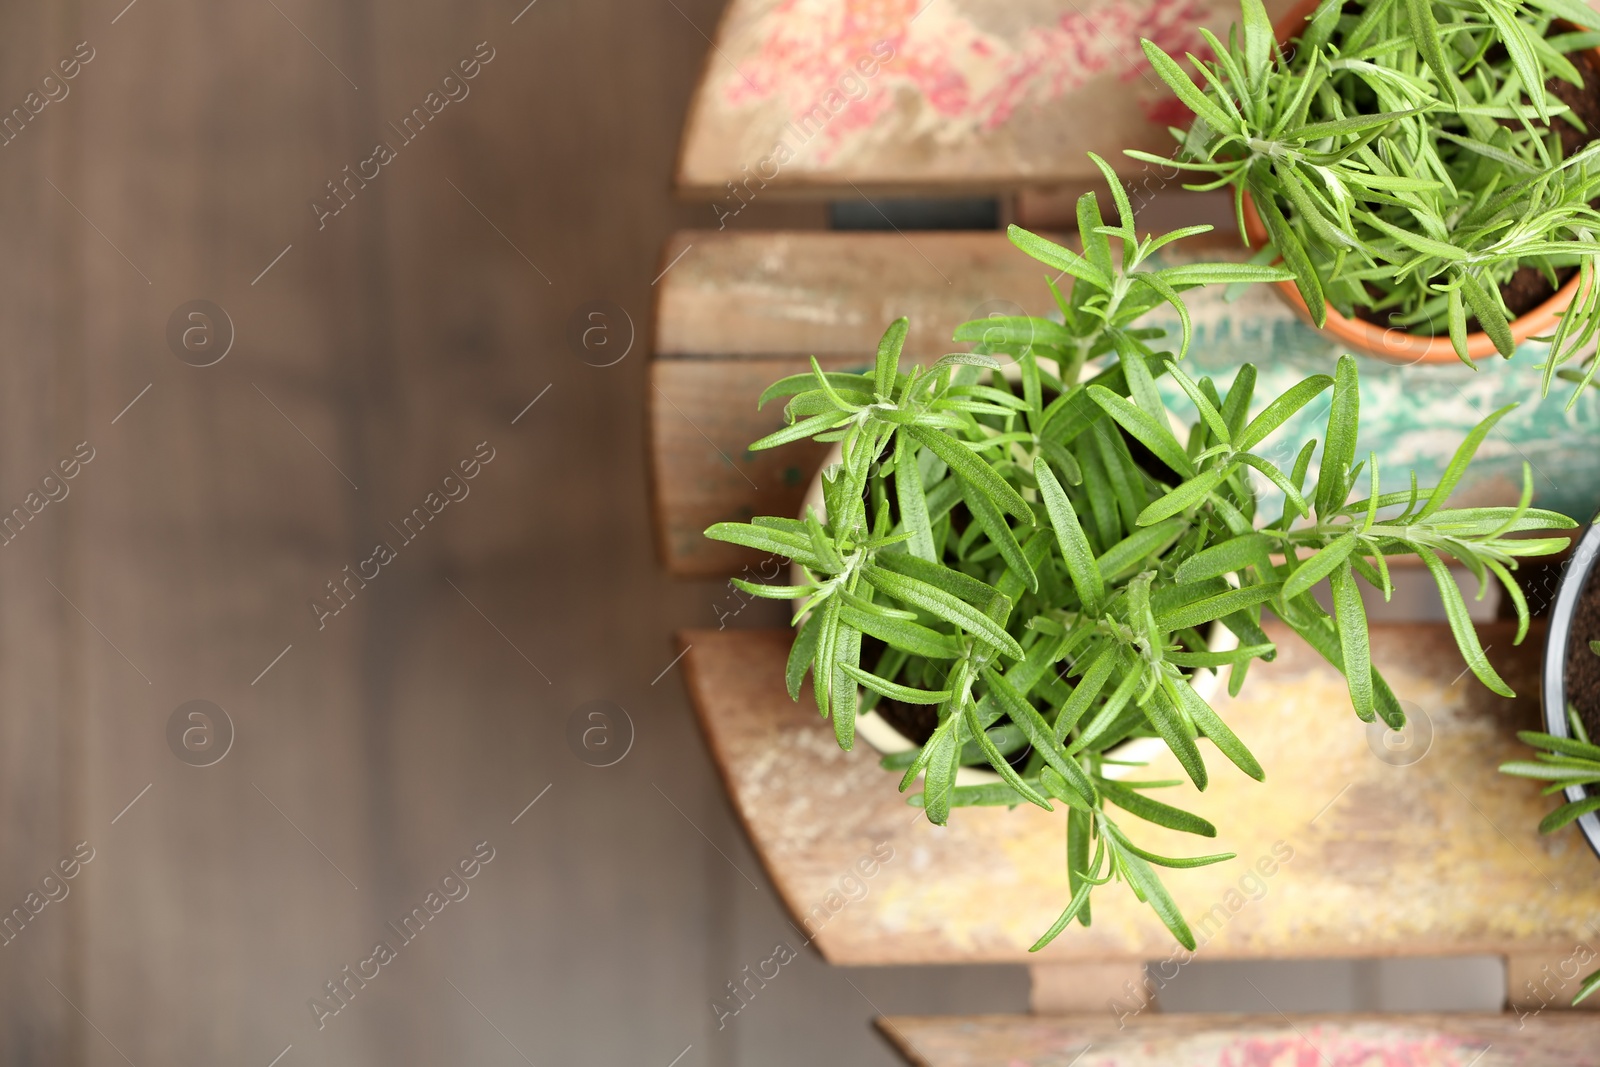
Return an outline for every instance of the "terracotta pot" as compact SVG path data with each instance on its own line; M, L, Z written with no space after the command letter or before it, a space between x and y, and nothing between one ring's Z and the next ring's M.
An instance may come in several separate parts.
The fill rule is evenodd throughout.
M1398 327L1383 327L1358 318L1346 317L1328 304L1323 330L1360 353L1403 364L1456 362L1458 357L1448 335L1417 335ZM1576 274L1546 301L1509 323L1515 344L1520 345L1531 337L1549 335L1555 331L1560 315L1576 298L1581 278ZM1247 237L1252 247L1264 246L1268 235L1248 193L1244 196L1244 217ZM1313 321L1303 298L1293 280L1273 283L1284 300L1308 323ZM1493 341L1485 332L1472 332L1466 336L1468 356L1475 360L1498 354Z
M1459 359L1448 335L1417 335L1398 327L1383 327L1360 319L1345 317L1330 305L1326 307L1326 323L1320 328L1361 353L1404 364L1454 362ZM1509 325L1516 346L1533 337L1554 333L1561 313L1573 302L1579 290L1580 276L1575 275L1544 303L1514 319ZM1316 9L1319 0L1301 0L1278 21L1274 32L1281 46L1285 46L1303 30L1308 16ZM1252 247L1261 247L1269 237L1247 191L1243 200L1245 235ZM1474 360L1498 354L1492 339L1484 332L1467 334L1467 355ZM1313 321L1304 300L1293 281L1274 283L1281 296L1308 323Z

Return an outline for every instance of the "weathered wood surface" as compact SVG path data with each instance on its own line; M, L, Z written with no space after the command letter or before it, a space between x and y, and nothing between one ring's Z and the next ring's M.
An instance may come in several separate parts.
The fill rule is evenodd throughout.
M908 190L922 195L1078 181L1095 172L1085 153L1094 150L1131 175L1145 166L1121 155L1126 147L1165 152L1174 144L1166 128L1187 114L1148 65L1138 42L1148 36L1176 56L1206 47L1197 29L1205 25L1223 37L1239 11L1234 0L1034 0L1023 4L990 0L811 0L732 0L721 19L685 128L677 179L685 194L710 198L718 219L759 198L790 193L857 197L873 191ZM1274 18L1291 5L1285 0L1269 0Z
M1142 1015L1122 1026L1113 1014L1055 1017L1003 1016L935 1017L893 1016L878 1020L882 1031L916 1067L1072 1067L1277 1067L1591 1067L1600 1041L1600 1019L1548 1015L1520 1021L1516 1014L1275 1015L1266 1003L1260 1015Z
M809 362L794 359L747 361L655 361L651 367L651 391L646 400L650 426L650 457L657 545L664 566L678 576L711 576L731 573L761 560L761 554L703 537L704 528L718 521L746 521L758 514L792 515L799 511L806 487L826 454L827 446L808 441L761 452L749 452L747 445L784 425L781 400L758 412L755 404L762 390L775 379L807 370Z
M831 369L870 365L881 331L897 316L911 317L907 356L929 362L951 349L951 333L961 322L990 312L1044 314L1052 304L1038 267L996 233L838 234L800 231L744 234L693 231L676 234L663 253L664 264L678 260L659 282L649 412L657 543L665 566L680 577L728 574L759 560L753 553L705 540L701 531L717 520L745 520L755 514L794 514L826 448L804 443L752 454L745 446L783 425L781 400L759 411L755 403L764 387L784 375L805 371L813 353Z
M1045 314L1055 308L1043 279L1048 269L1018 251L1001 232L725 232L695 230L675 234L663 254L664 262L683 255L659 282L653 352L659 358L705 357L854 356L870 362L885 327L899 315L911 318L905 353L908 358L934 359L951 349L950 335L958 324L1006 306L1011 314Z
M1534 827L1551 805L1525 784L1497 774L1498 763L1522 754L1514 730L1536 723L1538 631L1518 650L1505 624L1483 625L1482 639L1521 700L1495 698L1464 673L1444 625L1374 625L1374 658L1417 723L1429 726L1427 748L1389 749L1352 714L1342 678L1281 626L1269 630L1280 648L1276 662L1255 667L1241 699L1221 698L1216 707L1267 768L1267 782L1256 784L1208 749L1212 781L1206 793L1176 788L1163 796L1212 820L1221 832L1214 842L1127 820L1137 842L1170 855L1232 850L1238 860L1166 876L1208 959L1571 952L1578 941L1593 943L1597 899L1593 857L1574 834L1541 838ZM1183 954L1150 911L1117 886L1096 896L1093 927L1072 929L1038 955L1026 950L1066 903L1062 816L1033 809L960 809L945 829L930 826L896 794L894 776L878 768L870 751L841 752L806 695L791 703L781 683L788 633L695 631L684 634L688 681L707 739L746 829L795 917L835 963L1141 960L1182 961ZM893 849L862 900L845 903L835 889L840 876L873 848ZM1170 754L1150 766L1149 778L1183 778Z

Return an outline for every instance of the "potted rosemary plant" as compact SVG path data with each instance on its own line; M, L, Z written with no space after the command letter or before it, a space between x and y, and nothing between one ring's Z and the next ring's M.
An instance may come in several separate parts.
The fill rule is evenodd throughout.
M1591 848L1600 856L1600 746L1593 742L1600 734L1600 582L1596 581L1595 559L1600 553L1600 525L1591 525L1568 562L1550 619L1543 664L1543 704L1546 732L1519 731L1520 740L1537 750L1536 759L1507 762L1499 768L1506 774L1547 782L1546 794L1564 793L1563 802L1540 821L1540 833L1554 833L1576 822ZM1599 969L1582 981L1573 1002L1581 1001L1600 988Z
M1276 37L1260 0L1241 0L1241 19L1225 44L1202 28L1215 58L1189 58L1202 77L1199 85L1153 41L1142 42L1153 68L1195 115L1173 161L1134 150L1128 153L1205 176L1194 188L1234 187L1241 232L1294 274L1278 288L1317 325L1364 352L1415 362L1506 356L1530 336L1551 341L1544 383L1600 332L1600 295L1593 284L1593 255L1600 250L1600 144L1600 35L1578 29L1597 20L1582 0L1309 0L1290 11Z
M823 473L826 513L712 525L706 536L785 556L799 565L802 582L785 586L738 583L755 596L804 599L786 678L796 699L809 671L816 703L844 748L852 747L863 694L933 710L931 732L901 763L900 789L924 782L912 799L938 825L964 804L1067 808L1068 903L1034 947L1043 947L1075 919L1087 925L1092 888L1119 877L1189 949L1196 940L1154 870L1230 860L1229 854L1169 858L1141 848L1129 816L1207 837L1217 832L1209 822L1147 795L1156 784L1111 775L1107 754L1131 737L1160 737L1198 788L1209 776L1197 740L1204 736L1232 763L1258 780L1265 770L1190 682L1194 670L1225 667L1237 693L1251 663L1277 652L1261 625L1264 611L1276 616L1345 674L1355 713L1399 727L1405 715L1371 660L1359 581L1389 591L1388 556L1415 553L1436 579L1456 641L1472 672L1495 692L1511 695L1484 655L1442 553L1461 561L1524 607L1509 572L1518 558L1559 550L1565 538L1510 538L1511 533L1571 527L1566 517L1530 508L1531 482L1518 507L1451 509L1446 500L1503 408L1471 432L1435 488L1383 492L1375 460L1355 457L1360 398L1356 360L1344 356L1332 375L1315 375L1262 404L1253 394L1255 368L1246 365L1226 392L1181 370L1190 330L1183 292L1198 285L1286 279L1285 269L1247 264L1158 265L1158 250L1208 226L1138 239L1126 195L1100 159L1117 203L1119 224L1105 224L1093 193L1078 200L1082 255L1012 226L1016 247L1075 281L1066 295L1050 283L1062 321L1023 317L966 323L954 336L976 346L927 366L902 367L905 321L890 325L868 372L811 372L775 382L762 399L787 396L787 426L750 447L766 448L805 438L838 442L841 460ZM1289 471L1264 458L1262 445L1292 414L1331 389L1331 405L1315 478L1316 439L1301 442ZM1152 347L1160 333L1140 321L1159 304L1172 305L1182 325L1175 352ZM1170 374L1187 398L1180 437L1153 381ZM1275 484L1286 500L1280 515L1257 514L1253 477ZM958 785L957 769L976 761L999 780ZM1000 354L1019 364L1016 383L998 372ZM1331 591L1331 616L1312 595L1319 585ZM1214 641L1210 627L1218 621L1238 642Z

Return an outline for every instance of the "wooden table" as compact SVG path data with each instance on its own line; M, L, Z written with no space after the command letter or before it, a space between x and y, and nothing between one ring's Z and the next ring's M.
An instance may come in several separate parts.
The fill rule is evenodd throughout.
M1034 974L1034 1017L884 1018L879 1025L911 1062L932 1065L1079 1063L1112 1065L1261 1063L1428 1064L1593 1063L1600 1025L1557 1009L1577 945L1600 945L1594 858L1574 834L1541 839L1534 828L1550 802L1494 769L1520 752L1514 731L1536 725L1540 631L1516 649L1505 625L1487 626L1483 640L1521 698L1503 701L1462 676L1458 653L1442 623L1374 626L1374 656L1414 718L1433 727L1425 756L1397 760L1351 713L1342 678L1284 630L1275 631L1280 657L1253 670L1246 692L1217 706L1269 770L1266 783L1251 782L1214 757L1212 788L1179 801L1212 818L1237 860L1167 878L1208 959L1496 954L1508 958L1507 1003L1527 1015L1283 1016L1265 997L1259 1017L1160 1016L1158 986L1188 960L1157 920L1124 891L1097 896L1094 926L1070 931L1037 956L1026 949L1064 904L1063 817L1033 810L961 809L943 830L921 821L868 751L841 752L804 697L794 704L782 690L787 631L697 631L681 634L686 677L707 740L737 811L804 939L836 964L1027 962ZM1224 35L1235 8L1228 0L1139 0L1125 4L965 0L733 0L724 14L686 125L677 181L686 198L710 201L712 227L676 234L661 255L650 414L657 546L669 572L706 577L756 568L759 557L699 536L714 521L794 513L823 453L811 444L752 454L743 446L781 424L781 410L753 405L762 386L817 357L827 367L865 366L885 322L909 314L908 356L926 361L946 351L954 325L993 310L1042 315L1052 307L1037 266L995 232L764 232L740 227L742 208L763 198L1001 197L1004 216L1039 226L1070 225L1070 200L1094 182L1084 152L1163 147L1174 107L1144 66L1136 39L1150 35L1171 51L1194 47L1199 24ZM1471 377L1363 362L1363 411L1381 448L1400 447L1407 428L1475 420L1500 394L1527 395L1530 356ZM1221 382L1247 357L1279 377L1323 370L1338 352L1262 290L1235 306L1195 293L1196 359ZM1600 484L1600 466L1575 473L1559 443L1572 435L1555 407L1526 412L1465 496L1499 500L1527 455L1549 494ZM1170 179L1135 166L1123 171L1137 203ZM837 887L869 857L867 895L847 900ZM1428 475L1431 453L1410 439L1406 462Z

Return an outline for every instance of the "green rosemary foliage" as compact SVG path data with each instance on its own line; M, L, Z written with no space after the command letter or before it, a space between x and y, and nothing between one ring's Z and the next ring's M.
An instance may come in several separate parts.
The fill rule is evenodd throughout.
M902 367L905 319L885 331L873 369L859 374L813 371L773 383L761 402L787 396L788 426L750 446L759 450L806 437L840 443L840 460L822 474L826 513L712 525L706 536L786 556L804 568L802 585L737 584L754 595L804 599L786 678L795 698L810 670L816 703L845 749L853 745L856 715L885 699L934 707L938 723L924 745L883 762L924 789L912 798L939 825L960 805L1066 806L1070 902L1034 947L1043 947L1075 919L1088 925L1092 888L1120 877L1190 949L1196 941L1153 867L1189 867L1231 859L1231 854L1167 857L1140 848L1127 816L1209 838L1217 832L1207 821L1146 795L1166 782L1113 780L1116 746L1133 737L1160 737L1200 789L1209 775L1197 741L1203 736L1244 773L1262 779L1260 764L1190 682L1198 669L1227 667L1236 693L1253 661L1276 655L1260 620L1269 610L1345 674L1356 713L1400 726L1404 712L1371 661L1358 579L1390 593L1386 556L1417 553L1437 580L1456 639L1471 670L1496 692L1511 694L1485 658L1443 556L1462 561L1482 582L1501 581L1527 620L1510 571L1517 557L1550 553L1564 538L1509 539L1508 534L1571 527L1566 517L1530 508L1531 480L1519 507L1446 508L1446 499L1502 409L1472 431L1436 488L1383 493L1374 457L1356 462L1359 397L1356 360L1344 356L1333 376L1314 375L1264 405L1254 400L1255 368L1245 365L1225 394L1208 378L1193 380L1178 364L1190 336L1182 292L1201 284L1281 280L1286 270L1242 264L1152 265L1152 252L1208 226L1138 240L1121 186L1106 169L1121 221L1107 226L1092 193L1078 201L1082 255L1013 226L1011 241L1039 261L1076 279L1066 296L1051 283L1061 318L991 318L959 326L954 339L975 346L923 366ZM1303 441L1288 472L1262 455L1261 446L1293 413L1332 390L1320 469L1307 485L1316 440ZM1150 347L1162 331L1138 325L1142 315L1163 302L1176 308L1183 326L1176 355ZM1171 374L1188 398L1186 435L1175 434L1154 378ZM1286 498L1280 516L1258 515L1251 477L1267 478ZM956 770L969 765L992 768L1000 782L957 786ZM1237 636L1237 648L1215 643L1215 623ZM1331 589L1332 615L1313 597L1319 585ZM1001 355L1015 361L1015 375L1001 374Z
M1592 743L1575 707L1568 703L1567 716L1572 736L1568 738L1532 731L1518 731L1519 740L1538 750L1535 761L1513 761L1502 764L1499 770L1510 775L1549 782L1543 793L1549 795L1559 793L1571 786L1600 786L1600 746ZM1571 824L1583 815L1600 809L1600 793L1592 792L1583 799L1564 803L1548 814L1539 824L1540 833L1553 833ZM1600 988L1600 969L1584 979L1572 1003L1579 1003ZM1590 641L1590 650L1600 656L1600 641Z
M1554 286L1577 267L1584 289L1554 333L1544 383L1600 332L1600 296L1594 285L1593 255L1600 250L1600 214L1589 203L1600 195L1600 142L1564 157L1560 133L1563 126L1589 136L1580 119L1545 86L1552 79L1583 85L1569 54L1600 45L1600 34L1568 31L1552 20L1560 17L1581 26L1597 21L1582 0L1323 0L1287 53L1279 48L1260 0L1241 0L1242 17L1226 44L1202 29L1216 59L1188 57L1202 76L1198 86L1175 60L1147 39L1142 45L1155 70L1195 114L1175 161L1133 150L1127 154L1208 176L1192 189L1234 187L1242 232L1246 192L1267 229L1271 255L1281 256L1319 327L1328 303L1348 318L1363 309L1376 321L1426 335L1449 335L1462 361L1471 318L1507 358L1514 348L1502 287L1521 267L1535 270ZM1568 375L1588 384L1596 370L1592 362L1585 374Z

